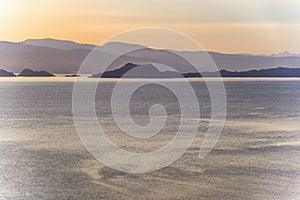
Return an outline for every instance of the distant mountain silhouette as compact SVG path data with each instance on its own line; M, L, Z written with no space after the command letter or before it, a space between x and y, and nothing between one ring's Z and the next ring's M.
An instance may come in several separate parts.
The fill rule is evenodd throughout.
M6 70L0 69L0 77L12 77L16 76L14 73L5 71Z
M220 73L222 77L300 77L300 68L287 68L279 67L277 68L267 69L257 70L253 70L238 72L232 72L224 70L221 70ZM206 75L209 76L209 74Z
M44 38L46 39L30 39L20 42L21 43L27 45L35 46L40 47L47 47L59 49L66 50L83 49L92 50L95 46L96 45L84 44L80 44L72 41L64 40L59 40L48 38Z
M300 57L300 54L296 54L288 52L289 51L285 51L277 54L273 54L270 56L275 57Z
M125 64L123 67L110 71L105 71L107 72L96 74L94 74L90 77L94 78L98 78L102 77L109 78L121 78L125 73L134 68L138 66L138 65L130 63Z
M154 65L150 64L142 65L138 65L130 63L126 63L123 67L111 71L107 71L103 73L95 74L92 75L91 78L98 78L102 77L103 78L122 78L120 77L129 78L177 78L182 77L177 72L169 71L164 71L162 72L157 69Z
M46 71L34 71L30 69L25 69L21 71L18 76L34 77L48 77L55 76L55 75Z
M107 71L103 73L93 74L90 78L122 78L120 77L127 78L179 78L184 77L188 78L195 77L219 77L217 76L226 77L300 77L300 68L283 68L283 67L268 69L243 71L239 72L235 71L233 72L225 70L221 70L220 72L213 72L193 73L185 73L179 74L173 71L159 71L156 67L151 64L142 65L138 65L131 63L127 63L122 67L111 71Z
M16 73L22 70L23 66L27 66L32 69L35 70L43 69L50 72L60 74L76 74L81 64L92 49L97 46L86 44L81 44L70 41L58 40L48 38L46 39L29 39L19 43L7 42L4 41L0 42L0 68ZM300 56L296 54L292 54L285 52L281 55L276 56L237 54L229 54L213 52L207 52L209 54L220 70L235 71L241 71L267 69L279 67L294 68L300 68ZM136 63L140 65L149 61L147 59L155 54L160 53L164 54L165 50L156 50L135 44L113 42L98 47L99 51L104 51L108 49L118 50L119 49L126 49L131 45L135 45L145 49L136 53L130 57L125 56L113 65L110 70L116 69L130 62ZM182 73L189 73L191 67L171 60L166 56L155 56L156 63L167 63ZM192 60L201 58L205 56L205 52L184 51L180 53ZM202 71L211 71L211 63L204 63L202 65ZM87 70L83 72L87 74L96 72ZM171 52L179 52L171 50Z
M235 72L225 70L221 70L219 73L215 72L206 72L202 73L203 76L208 77L214 77L218 76L225 77L300 77L300 68L287 68L280 67L276 68L258 70L252 70L237 72L239 71L233 71ZM183 75L186 77L200 77L202 76L198 73L188 73Z

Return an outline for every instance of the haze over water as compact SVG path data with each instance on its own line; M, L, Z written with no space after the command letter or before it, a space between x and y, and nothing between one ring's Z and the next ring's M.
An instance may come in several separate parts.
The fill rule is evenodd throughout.
M228 107L226 124L219 140L213 151L204 160L198 157L199 149L210 118L210 102L208 92L204 82L196 79L190 79L199 99L201 119L190 119L201 121L197 137L187 152L178 160L169 166L158 171L142 174L129 174L117 171L101 164L90 155L81 142L76 132L72 114L72 96L73 78L0 78L0 152L0 199L191 199L300 199L300 124L300 83L299 79L225 79ZM135 122L142 125L149 123L148 109L154 102L164 105L169 115L165 127L160 134L150 139L134 139L125 135L115 126L109 109L111 89L115 80L104 81L97 91L96 98L96 108L100 124L104 126L109 138L121 147L134 152L147 152L165 145L173 137L178 125L179 115L177 99L165 88L153 85L143 87L133 95L130 110ZM94 80L82 78L88 86L89 82ZM172 81L180 86L180 80L165 80Z

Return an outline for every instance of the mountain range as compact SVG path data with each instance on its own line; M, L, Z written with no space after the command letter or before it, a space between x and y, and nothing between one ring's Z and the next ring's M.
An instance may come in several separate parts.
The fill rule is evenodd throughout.
M153 64L139 65L131 63L128 63L123 66L119 68L110 71L106 71L103 73L93 74L90 78L122 78L120 77L127 78L180 78L184 77L188 78L193 77L219 77L217 76L226 77L300 77L300 68L281 68L283 67L276 68L257 70L251 70L238 72L236 71L232 71L222 70L218 72L204 72L200 74L199 72L193 73L178 73L174 71L161 71L156 68Z
M71 41L51 39L50 37L46 39L30 39L20 42L16 42L0 41L0 69L2 69L16 73L20 72L25 68L29 68L35 70L44 70L52 73L61 74L75 74L83 61L90 51L96 47L95 45L87 44L81 44ZM290 68L300 68L300 54L291 54L287 52L283 52L282 54L264 55L236 54L230 54L214 52L206 52L209 54L220 70L233 71L242 71L268 69L281 67ZM165 50L155 50L142 45L114 42L98 47L100 50L105 48L114 49L125 49L133 45L143 47L144 50L128 58L121 59L117 62L114 62L115 66L111 66L111 70L119 68L123 66L130 61L138 64L147 62L147 58L152 56L159 51L163 52ZM155 57L157 64L164 60L164 63L168 63L177 70L182 73L191 73L191 67L185 64L171 60L166 56ZM198 56L204 55L204 52L183 51L182 54L191 58ZM203 71L211 71L210 63L203 63ZM94 72L86 71L86 74Z
M175 71L162 70L157 64L151 64L139 65L131 63L128 63L123 66L119 68L113 70L109 70L102 73L93 74L88 78L181 78L186 77L186 78L209 77L264 77L300 77L300 68L285 68L281 67L268 69L257 70L239 71L241 72L224 70L213 72L201 72L201 75L199 72L185 73L179 73ZM17 75L11 72L0 69L0 77L13 77L17 76L38 77L50 77L55 75L50 73L46 71L36 71L29 69L24 69ZM76 77L80 75L74 74L72 75L67 75L64 77Z

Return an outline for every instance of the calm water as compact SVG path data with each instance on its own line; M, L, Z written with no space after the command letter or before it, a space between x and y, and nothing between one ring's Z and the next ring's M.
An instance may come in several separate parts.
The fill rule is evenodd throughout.
M300 199L300 80L284 79L245 79L245 81L230 79L225 81L228 104L227 120L220 139L212 152L204 159L198 158L198 153L210 115L210 101L204 82L194 80L192 84L198 96L201 114L199 133L189 150L178 160L171 165L156 172L141 174L128 174L114 170L96 161L87 151L78 138L72 116L72 94L73 78L28 79L24 78L1 78L0 83L0 183L0 199ZM137 152L151 151L164 145L171 139L178 126L179 105L174 95L165 88L154 85L145 86L133 95L130 110L135 122L142 125L149 123L148 108L155 103L164 105L169 116L166 125L160 134L150 139L133 139L123 134L114 124L109 107L111 90L114 81L103 83L98 89L96 97L96 109L101 124L114 142L123 148ZM89 82L84 83L88 86Z

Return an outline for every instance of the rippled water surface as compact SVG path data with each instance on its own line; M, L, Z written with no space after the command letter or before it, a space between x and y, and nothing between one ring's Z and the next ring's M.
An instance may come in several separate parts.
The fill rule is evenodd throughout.
M200 122L197 138L185 154L170 166L154 172L141 174L127 174L110 168L98 162L90 155L81 142L77 134L72 115L72 96L73 78L39 78L35 79L17 78L1 78L0 85L0 199L300 199L300 79L228 79L224 82L227 95L227 119L221 136L213 151L204 160L198 157L199 149L210 118L210 99L204 82L195 80L190 81L198 97L201 113ZM130 108L132 118L137 124L144 125L149 124L148 110L152 104L161 104L166 108L168 115L166 123L160 134L150 139L135 139L124 135L114 122L110 110L110 93L115 80L103 82L98 88L96 96L96 108L99 121L112 141L122 148L135 152L143 152L152 151L165 145L174 135L178 127L180 110L176 97L167 89L153 84L140 88L132 97ZM90 80L80 80L85 82L88 90ZM180 81L170 80L177 84L180 89Z

